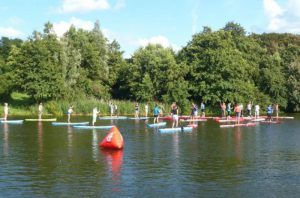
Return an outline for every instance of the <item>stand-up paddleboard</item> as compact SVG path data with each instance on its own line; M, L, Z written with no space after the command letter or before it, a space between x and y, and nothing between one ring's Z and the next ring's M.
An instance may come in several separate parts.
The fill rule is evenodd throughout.
M90 123L88 122L69 122L71 123L65 122L52 122L52 125L55 126L67 126L82 125L87 125Z
M257 118L250 121L257 122L265 121L265 118Z
M193 128L191 127L180 127L176 128L167 128L159 129L159 132L163 133L167 133L182 132L191 132Z
M273 119L278 119L276 118L281 119L294 119L294 117L281 116L279 117L274 116Z
M208 120L206 119L189 119L185 120L181 120L181 122L204 122Z
M6 120L1 120L1 123L5 123L14 124L22 124L23 122L23 120L8 120L4 121Z
M169 121L173 119L172 116L163 116L165 117L161 117L158 119L167 120Z
M146 120L150 118L148 117L130 117L127 119L138 120Z
M199 126L196 124L190 124L186 126L189 127L195 128Z
M268 124L280 124L283 122L279 121L262 121L259 123Z
M72 127L75 127L73 128L80 129L110 129L115 126L88 126L80 125L76 125Z
M250 127L258 125L255 123L248 123L246 124L238 124L224 125L220 125L220 128L225 128L240 127Z
M147 127L152 128L163 126L166 126L167 123L165 122L161 122L159 123L151 124L147 124Z
M103 117L99 117L100 120L123 120L129 118L125 116L105 116Z
M226 120L215 120L220 123L233 122L237 122L237 120L235 119L230 119ZM240 118L239 122L243 122L245 120L241 119Z
M43 122L55 121L58 119L56 118L52 118L48 119L25 119L25 121L45 121Z

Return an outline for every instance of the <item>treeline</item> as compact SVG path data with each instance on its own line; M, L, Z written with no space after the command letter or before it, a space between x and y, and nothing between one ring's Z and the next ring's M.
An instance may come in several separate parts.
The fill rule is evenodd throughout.
M77 29L73 26L60 38L55 34L52 23L45 24L43 33L34 31L31 37L26 40L2 38L0 42L0 94L3 101L8 100L12 92L21 92L29 95L33 102L48 101L68 101L94 99L105 101L112 99L139 101L143 102L154 101L169 103L174 101L178 102L183 111L188 109L192 100L199 104L202 100L212 107L218 106L220 102L245 103L252 101L261 105L277 103L288 112L299 111L300 107L300 36L289 34L247 34L241 25L231 22L227 23L224 28L214 32L208 27L204 27L202 31L194 35L191 40L179 52L175 52L170 48L164 48L159 45L150 45L136 50L130 59L124 59L123 54L117 41L110 42L103 34L100 28L99 21L95 23L93 30L89 31Z

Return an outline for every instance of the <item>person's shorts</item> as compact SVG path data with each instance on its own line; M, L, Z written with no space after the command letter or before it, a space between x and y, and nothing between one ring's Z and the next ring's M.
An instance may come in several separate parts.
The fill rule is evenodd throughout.
M197 116L198 114L198 112L196 110L194 113L194 116Z
M159 115L154 115L155 118L159 117L157 116Z
M178 115L173 115L173 120L177 120L178 122Z

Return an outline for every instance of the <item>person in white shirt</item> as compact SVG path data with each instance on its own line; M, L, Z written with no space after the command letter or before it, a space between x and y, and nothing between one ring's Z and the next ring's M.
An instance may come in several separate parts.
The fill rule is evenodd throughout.
M259 118L259 113L260 107L257 103L255 106L255 118Z
M101 112L97 110L97 108L96 106L93 110L92 115L93 116L92 123L93 127L95 123L96 122L98 113L99 113Z
M248 117L252 117L251 108L252 110L252 102L249 102L247 105L247 113Z
M147 102L145 106L145 117L149 116L148 115L149 106Z
M43 108L43 104L41 102L38 107L38 119L42 119Z
M4 121L6 121L8 116L8 112L9 108L8 107L8 103L4 103L4 110L3 108L4 112Z
M68 123L70 123L71 114L73 113L73 106L70 106L67 112Z

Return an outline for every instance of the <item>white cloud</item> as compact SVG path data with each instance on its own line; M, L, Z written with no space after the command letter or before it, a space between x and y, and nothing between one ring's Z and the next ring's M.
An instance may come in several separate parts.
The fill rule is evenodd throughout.
M6 36L4 37L14 38L22 36L23 34L22 32L18 30L11 27L0 27L0 36Z
M144 47L148 45L149 44L159 44L163 46L164 47L170 47L174 49L176 51L178 51L180 48L174 44L172 44L169 40L169 39L164 36L160 35L156 36L155 36L148 39L138 39L137 43L139 44L137 45Z
M264 10L266 15L268 19L267 31L272 32L285 32L296 33L300 33L300 1L298 0L288 0L286 4L282 5L281 5L275 0L263 0Z
M110 8L110 6L107 0L63 0L63 4L59 9L59 11L63 13L78 12L86 12L98 10L105 10Z
M63 21L58 22L53 24L55 33L60 37L66 32L68 31L71 25L73 25L77 28L81 28L87 30L92 30L94 26L94 23L90 21L87 21L75 18L74 16L69 22Z
M274 17L280 16L284 13L284 9L274 0L265 0L263 1L264 7L264 9L267 16L271 18L276 18Z
M114 10L119 10L125 7L126 6L125 1L126 0L117 0L117 1L114 7Z

